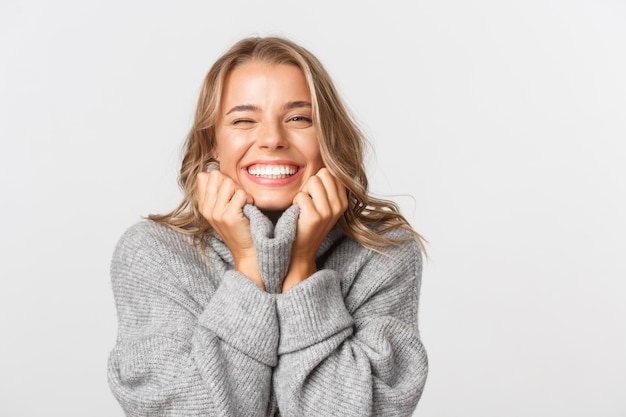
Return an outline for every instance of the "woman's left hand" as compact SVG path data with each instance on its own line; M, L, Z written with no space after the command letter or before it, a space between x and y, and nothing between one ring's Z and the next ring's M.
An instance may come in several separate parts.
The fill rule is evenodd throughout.
M309 178L294 198L293 203L299 206L299 215L296 228L296 237L292 247L290 265L282 287L283 292L305 279L316 272L315 257L316 253L324 239L348 207L348 200L345 187L326 168L322 168L317 174Z

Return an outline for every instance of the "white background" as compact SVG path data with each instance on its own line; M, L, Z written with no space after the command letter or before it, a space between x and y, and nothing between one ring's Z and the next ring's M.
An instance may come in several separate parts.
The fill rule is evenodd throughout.
M106 359L115 339L116 319L108 273L111 253L120 234L141 216L174 208L180 197L176 181L181 145L190 124L201 80L216 57L242 36L278 34L291 37L319 56L372 142L369 168L373 193L397 199L412 224L429 240L430 259L424 269L420 323L432 370L416 415L434 417L485 416L626 416L626 273L625 260L626 98L626 2L619 0L502 0L342 1L45 1L1 0L0 7L0 332L0 416L123 416L106 383Z

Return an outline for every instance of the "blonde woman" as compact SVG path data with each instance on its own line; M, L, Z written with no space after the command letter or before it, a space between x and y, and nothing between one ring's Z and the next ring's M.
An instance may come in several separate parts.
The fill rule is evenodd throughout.
M310 52L285 38L243 38L215 62L204 82L192 128L188 136L179 179L185 198L170 214L154 215L130 228L121 238L113 256L111 274L119 321L117 341L109 359L109 382L113 392L128 416L411 416L418 402L427 376L427 357L418 332L418 303L421 275L421 238L399 212L395 203L370 197L363 162L363 137L342 103L327 72Z

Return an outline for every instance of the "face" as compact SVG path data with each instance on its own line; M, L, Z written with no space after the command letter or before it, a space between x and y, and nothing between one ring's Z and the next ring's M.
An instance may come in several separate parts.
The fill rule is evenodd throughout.
M283 64L270 64L258 62L250 62L234 68L226 77L216 129L216 145L215 154L220 163L220 171L234 180L245 191L253 197L256 206L264 210L283 210L291 205L295 196L307 179L316 174L323 166L315 127L312 122L311 94L302 71L295 66Z

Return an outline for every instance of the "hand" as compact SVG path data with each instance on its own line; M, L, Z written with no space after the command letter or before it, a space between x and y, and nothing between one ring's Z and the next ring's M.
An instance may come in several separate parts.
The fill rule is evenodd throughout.
M210 172L200 172L197 178L198 208L203 217L208 221L211 226L221 237L233 255L235 269L248 277L263 290L264 286L258 266L255 250L250 230L250 223L243 213L243 207L246 203L253 204L253 199L230 178L215 170Z
M290 265L281 290L286 291L294 285L304 280L316 271L315 258L316 253L324 239L336 223L340 216L346 211L348 204L346 189L326 168L322 168L317 174L309 178L294 198L293 203L299 205L299 215L296 228L296 237L292 247Z

